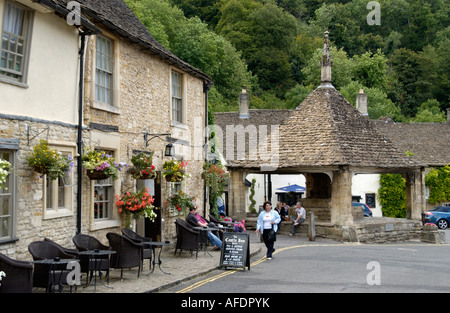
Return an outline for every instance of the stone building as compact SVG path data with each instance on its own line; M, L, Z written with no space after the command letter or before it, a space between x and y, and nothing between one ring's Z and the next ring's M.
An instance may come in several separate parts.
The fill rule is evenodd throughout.
M316 217L328 231L334 232L333 237L350 237L357 241L358 225L362 219L362 211L352 209L352 178L354 174L387 173L401 173L407 177L408 218L412 220L420 220L425 204L424 165L409 157L390 140L380 132L370 120L355 109L332 85L331 76L332 63L329 55L328 36L325 36L322 63L322 82L295 110L284 112L279 117L273 111L268 124L263 125L256 119L263 114L253 114L252 110L236 124L230 124L235 118L236 112L216 115L216 122L222 131L223 154L230 172L229 201L229 214L234 217L240 219L245 217L245 190L244 186L245 178L248 173L284 174L289 173L303 174L306 178L306 198L303 202L305 207L314 212Z
M159 172L165 160L164 149L169 142L175 146L175 158L189 162L188 170L192 177L177 187L157 179L154 183L155 204L160 207L157 222L152 225L138 222L138 230L158 238L172 239L175 235L173 219L164 203L166 197L176 188L196 197L198 206L203 207L204 187L200 174L204 159L203 151L207 92L212 83L209 76L178 58L159 44L151 35L122 0L107 1L79 0L81 19L69 22L77 8L68 6L66 0L0 0L0 25L3 37L2 58L0 62L0 157L9 160L14 168L8 179L8 190L1 190L2 210L0 214L0 251L16 259L29 259L27 247L30 242L48 237L64 246L73 247L72 238L77 232L89 233L107 244L105 233L119 232L123 224L115 203L117 194L136 189L136 183L126 171L122 171L118 180L91 181L84 172L79 172L77 153L82 146L105 150L113 154L117 161L129 163L132 155L138 151L154 152L153 163ZM74 158L74 167L67 180L50 181L46 176L42 177L27 166L27 155L41 139L46 139L51 147ZM105 208L100 215L96 208L101 203ZM100 200L96 195L101 193L107 197Z
M90 37L87 42L84 101L85 105L84 123L90 130L84 134L84 143L93 147L113 152L119 161L130 163L131 156L137 151L153 152L153 163L157 169L161 170L165 160L164 149L169 141L175 145L175 159L188 161L188 171L191 177L178 186L171 185L159 176L154 187L156 206L160 208L157 221L151 225L142 221L138 225L138 232L149 237L172 239L175 234L173 219L164 203L173 190L181 188L188 194L196 197L198 206L203 207L204 186L200 175L204 161L203 151L206 107L206 94L211 81L210 77L183 61L160 45L151 35L122 0L114 1L80 1L82 8L90 16L94 16L93 22L102 30L102 34ZM96 216L93 212L96 200L95 193L102 192L110 196L110 201L115 202L115 194L134 190L136 182L126 171L111 187L110 182L86 181L83 191L85 204L82 211L82 232L90 233L95 232L98 238L105 238L104 234L122 225L114 204L110 202L108 217ZM104 58L105 54L112 67L104 72L99 63L99 58ZM105 74L108 78L108 86L103 86L99 81Z
M73 171L64 182L61 178L52 182L46 176L42 177L27 166L27 158L33 147L41 139L46 139L50 147L73 157L76 155L77 130L78 120L77 116L79 83L79 64L78 60L79 46L79 37L77 29L66 22L55 10L37 1L26 0L20 1L0 0L0 24L2 35L2 53L0 61L0 140L1 158L8 160L14 168L7 180L7 189L1 190L0 231L0 252L22 259L26 257L28 244L34 240L48 236L56 240L69 241L65 236L75 233L76 200L76 188L77 178ZM88 32L95 31L96 27L83 18L79 31Z

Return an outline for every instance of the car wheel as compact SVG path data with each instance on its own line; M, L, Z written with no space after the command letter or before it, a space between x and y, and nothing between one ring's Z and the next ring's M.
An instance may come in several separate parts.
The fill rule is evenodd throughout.
M438 228L441 229L446 229L448 226L448 221L444 219L440 219L437 223Z

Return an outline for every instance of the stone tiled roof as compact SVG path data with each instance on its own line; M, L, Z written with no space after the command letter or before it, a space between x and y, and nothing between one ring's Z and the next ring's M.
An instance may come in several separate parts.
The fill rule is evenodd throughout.
M450 164L450 122L438 123L395 123L391 120L377 120L375 123L378 129L394 142L404 151L408 151L414 154L415 159L430 166L442 166Z
M158 56L170 64L174 65L194 76L212 83L211 77L181 59L161 45L149 32L123 0L77 0L81 5L82 16L86 16L96 25L100 27L124 37L137 44L150 53ZM60 9L65 10L67 5L70 0L34 0L44 5L53 4Z
M216 124L225 130L227 123L239 123L243 125L256 124L279 125L279 145L278 158L275 165L278 169L292 169L299 168L349 166L364 168L404 169L422 165L412 158L407 156L403 150L398 148L382 133L375 126L368 118L362 115L333 87L320 86L315 90L294 110L259 112L250 109L250 120L238 120L238 113L227 113L232 116L225 117L226 113L216 113ZM224 155L229 167L248 169L256 169L264 166L271 155L271 142L272 136L267 136L268 140L258 141L258 145L253 145L259 152L257 158L252 158L250 149L243 159L236 158L236 153L230 154L235 158L231 158L225 153ZM225 144L227 133L223 132ZM268 146L261 148L265 141Z

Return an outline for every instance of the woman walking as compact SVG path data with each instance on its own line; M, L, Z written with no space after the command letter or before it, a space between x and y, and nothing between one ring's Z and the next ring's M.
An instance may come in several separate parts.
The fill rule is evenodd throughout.
M260 232L262 234L264 242L267 248L266 256L268 260L272 258L272 253L275 251L274 246L274 239L270 238L269 234L272 228L276 234L278 228L278 224L281 220L279 215L277 211L272 209L271 202L265 201L263 207L263 211L259 214L257 222L256 233Z

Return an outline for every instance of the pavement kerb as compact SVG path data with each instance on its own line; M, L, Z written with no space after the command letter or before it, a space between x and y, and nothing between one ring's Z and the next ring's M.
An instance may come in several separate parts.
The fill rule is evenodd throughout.
M187 277L182 278L176 281L165 284L152 289L148 291L145 291L145 293L157 293L173 287L178 285L184 282L195 279L202 276L206 275L217 269L219 269L219 265L210 268L198 271ZM254 249L251 249L250 254L250 259L251 259L260 253L262 249L262 248L261 244Z

